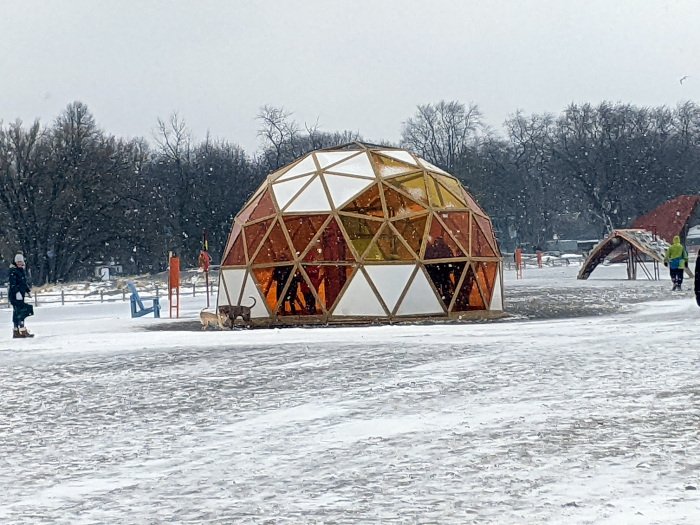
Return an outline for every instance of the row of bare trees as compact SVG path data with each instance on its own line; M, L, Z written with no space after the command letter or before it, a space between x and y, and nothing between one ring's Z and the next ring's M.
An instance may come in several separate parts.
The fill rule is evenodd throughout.
M258 116L262 148L251 156L235 144L209 137L195 143L182 119L175 115L159 123L152 145L143 139L123 140L101 130L86 105L75 101L51 125L0 124L0 254L7 262L18 249L27 254L35 282L52 282L89 276L98 262L114 260L132 273L164 270L169 250L179 254L187 264L195 263L204 230L208 234L211 252L217 260L235 214L268 173L311 150L363 139L358 132L321 132L317 123L300 125L286 109L265 105ZM700 107L690 102L674 107L643 108L626 104L570 105L559 115L517 113L507 120L501 133L487 127L477 105L445 101L419 106L403 124L400 144L458 177L474 194L493 219L505 250L519 244L543 245L551 237L598 237L611 228L626 226L634 218L677 194L698 193L700 160Z

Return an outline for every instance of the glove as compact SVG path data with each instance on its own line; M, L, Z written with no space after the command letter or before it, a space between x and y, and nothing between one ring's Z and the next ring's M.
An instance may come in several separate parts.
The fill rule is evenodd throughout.
M24 300L23 299L21 292L17 292L16 295L16 300L20 301Z

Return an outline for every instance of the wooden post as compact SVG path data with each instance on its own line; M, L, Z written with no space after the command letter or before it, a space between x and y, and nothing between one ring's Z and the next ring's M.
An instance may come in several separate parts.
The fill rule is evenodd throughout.
M172 255L172 252L169 261L169 284L168 288L169 308L169 315L172 319L174 311L176 318L179 318L180 276L180 271L179 258Z

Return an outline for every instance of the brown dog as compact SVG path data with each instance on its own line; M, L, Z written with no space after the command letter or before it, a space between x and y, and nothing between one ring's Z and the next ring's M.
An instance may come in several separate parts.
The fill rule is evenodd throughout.
M256 299L251 296L253 302L250 306L240 305L225 305L219 306L219 314L226 316L229 323L230 328L233 329L237 317L241 317L246 326L250 326L251 314L251 310L256 304Z
M229 319L222 319L220 314L205 311L203 308L200 312L200 321L202 325L202 330L206 330L210 327L214 327L220 329L222 329L229 324Z

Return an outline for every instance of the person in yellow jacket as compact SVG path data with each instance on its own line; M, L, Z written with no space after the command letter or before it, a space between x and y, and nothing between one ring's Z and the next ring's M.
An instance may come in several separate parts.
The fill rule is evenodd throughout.
M666 249L664 260L664 265L669 267L671 279L673 283L672 291L681 290L682 286L684 271L685 268L688 263L688 252L682 244L679 236L675 236L673 239L673 243Z

